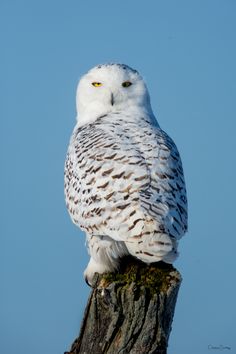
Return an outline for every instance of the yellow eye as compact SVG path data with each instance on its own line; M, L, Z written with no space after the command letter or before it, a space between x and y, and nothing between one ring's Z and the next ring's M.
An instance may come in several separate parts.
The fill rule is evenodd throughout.
M122 86L126 88L132 85L132 83L128 81L126 81L122 83Z
M92 85L96 87L98 87L102 86L102 83L98 82L93 82Z

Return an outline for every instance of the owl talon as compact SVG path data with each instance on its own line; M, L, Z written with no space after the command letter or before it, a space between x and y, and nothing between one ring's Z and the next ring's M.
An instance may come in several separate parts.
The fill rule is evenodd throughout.
M107 265L100 263L97 262L91 257L87 267L84 272L84 277L87 284L91 287L96 284L97 277L95 277L95 273L102 274L111 270Z
M88 280L88 278L89 277L85 276L85 281L87 284L87 285L91 287L91 285Z

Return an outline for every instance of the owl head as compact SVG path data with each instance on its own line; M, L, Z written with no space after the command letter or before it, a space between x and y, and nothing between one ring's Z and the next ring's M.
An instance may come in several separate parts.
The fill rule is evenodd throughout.
M78 85L76 100L78 121L83 124L94 121L101 116L113 112L131 111L134 113L138 110L150 115L152 112L148 90L143 79L137 71L124 64L103 64L95 67L82 77Z

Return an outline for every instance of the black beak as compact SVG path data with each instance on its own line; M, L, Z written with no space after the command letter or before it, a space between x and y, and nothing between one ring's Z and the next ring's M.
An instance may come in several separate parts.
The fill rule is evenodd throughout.
M111 104L113 107L114 103L114 97L112 92L111 97Z

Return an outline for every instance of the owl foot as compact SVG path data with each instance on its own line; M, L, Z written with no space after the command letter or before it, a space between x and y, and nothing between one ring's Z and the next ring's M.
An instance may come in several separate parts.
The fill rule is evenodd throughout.
M110 267L106 264L96 262L93 258L90 258L90 260L87 267L84 272L84 277L86 282L89 286L93 286L93 280L95 273L103 274L103 273L107 272L111 272L115 270L115 269Z

